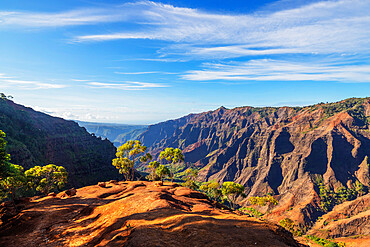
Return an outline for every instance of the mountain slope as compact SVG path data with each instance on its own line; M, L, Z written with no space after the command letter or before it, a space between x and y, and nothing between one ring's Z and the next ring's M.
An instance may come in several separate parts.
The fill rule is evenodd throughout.
M78 124L82 127L86 128L89 133L93 133L98 136L104 139L105 137L109 140L117 147L121 145L129 140L135 140L137 137L139 135L146 130L147 126L145 125L137 125L117 124L95 123L78 121Z
M117 170L111 165L111 161L115 154L115 148L108 140L104 141L91 135L83 128L79 127L77 123L54 117L35 111L32 109L15 103L9 100L0 99L0 129L6 133L8 144L7 149L11 156L11 162L22 166L27 169L36 165L43 165L51 163L64 166L69 173L68 186L73 186L78 187L95 183L100 180L104 180L117 177Z
M369 167L366 159L370 154L370 107L369 98L361 99L354 98L335 103L314 105L306 107L281 107L277 108L267 107L263 108L243 107L228 109L222 107L214 111L191 115L178 119L150 126L140 137L144 144L149 146L152 153L157 154L166 147L178 147L182 149L185 155L185 161L193 163L201 169L199 176L201 180L234 181L245 185L248 196L263 195L271 193L277 196L280 200L279 205L273 211L271 217L276 220L289 217L306 226L310 226L319 215L320 198L318 192L318 182L322 181L326 186L337 189L343 186L353 188L356 181L369 187ZM247 200L243 199L240 204L247 204Z

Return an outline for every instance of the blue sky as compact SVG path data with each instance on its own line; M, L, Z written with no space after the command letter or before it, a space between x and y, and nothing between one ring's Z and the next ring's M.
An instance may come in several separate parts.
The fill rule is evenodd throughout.
M216 109L222 105L229 108L248 105L255 106L293 106L335 101L351 97L370 97L370 0L315 1L291 0L272 1L254 0L245 1L197 0L152 1L42 0L2 0L0 6L0 92L14 96L14 101L52 115L70 119L98 122L133 123L153 123L194 113Z

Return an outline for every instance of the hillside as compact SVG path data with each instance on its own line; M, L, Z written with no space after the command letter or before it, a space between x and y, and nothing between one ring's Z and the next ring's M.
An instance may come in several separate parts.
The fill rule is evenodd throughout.
M96 123L77 121L80 126L85 128L89 133L93 133L97 136L103 139L107 138L109 140L117 147L121 145L129 140L133 140L137 139L138 135L145 131L147 127L146 125L136 125L118 124Z
M0 130L3 130L7 135L6 140L8 141L7 150L10 154L12 163L21 165L26 169L38 165L43 165L51 163L65 167L69 174L69 181L68 186L78 187L95 183L102 180L116 178L118 173L115 168L111 165L111 161L115 154L115 147L107 140L102 140L90 134L83 128L79 127L77 123L54 117L48 115L23 106L6 99L0 99Z
M198 114L192 114L179 119L169 121L150 126L140 137L144 144L150 147L150 151L155 154L167 147L178 147L183 150L186 162L195 164L200 170L199 179L203 181L216 180L220 182L229 181L235 181L245 186L248 197L270 193L279 199L279 203L268 217L276 222L286 217L291 218L303 228L310 227L322 213L320 206L319 183L336 190L342 187L355 189L355 183L360 183L365 186L369 186L369 167L367 158L370 154L370 98L359 99L353 98L334 103L320 104L304 107L267 107L263 108L243 107L228 109L222 107L216 110ZM239 204L247 205L247 199L239 198Z
M351 201L345 202L341 204L334 207L332 211L322 216L320 220L319 219L308 233L314 235L327 238L327 237L334 238L342 237L359 236L370 236L370 194L368 194Z
M0 246L6 246L108 246L154 246L221 246L301 246L295 241L290 233L277 225L242 215L238 215L215 204L204 195L200 193L174 184L166 183L162 186L157 186L152 182L132 182L108 183L105 189L96 185L78 189L76 195L71 197L65 197L62 192L55 197L34 198L29 202L24 204L22 212L17 216L0 225Z

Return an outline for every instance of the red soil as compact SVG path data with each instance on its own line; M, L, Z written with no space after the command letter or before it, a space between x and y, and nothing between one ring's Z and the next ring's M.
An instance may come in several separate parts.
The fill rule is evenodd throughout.
M34 198L29 202L17 216L0 225L0 246L154 246L299 246L289 233L280 227L270 223L234 213L211 201L203 194L174 184L166 183L162 186L158 186L154 183L146 182L121 182L117 184L108 183L106 188L95 185L78 189L76 195L71 197L45 197L40 199Z

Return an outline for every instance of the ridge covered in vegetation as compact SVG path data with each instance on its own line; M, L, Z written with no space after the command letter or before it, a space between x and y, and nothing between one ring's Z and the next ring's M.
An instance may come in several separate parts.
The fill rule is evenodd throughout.
M36 165L58 164L66 168L69 174L68 187L78 187L95 183L101 180L117 178L116 171L111 165L111 161L114 156L115 148L108 140L102 140L90 134L76 123L42 113L15 103L3 96L0 100L0 129L6 133L6 139L8 144L6 150L10 155L13 163L28 169Z

